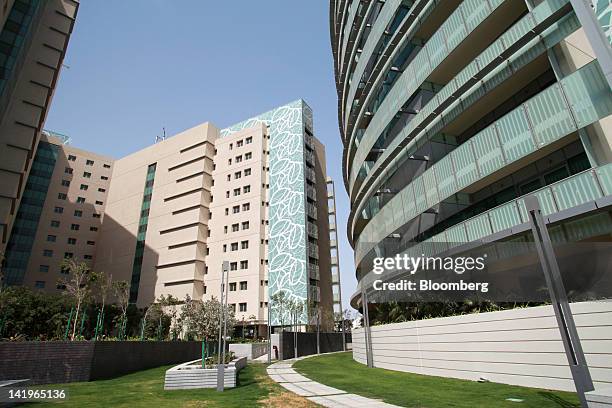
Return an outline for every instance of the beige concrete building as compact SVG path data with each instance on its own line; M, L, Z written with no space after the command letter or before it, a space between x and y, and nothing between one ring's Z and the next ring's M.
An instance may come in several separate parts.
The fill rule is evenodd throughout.
M298 101L221 131L208 122L163 140L121 159L115 160L75 149L53 136L44 137L34 162L35 171L28 180L25 205L20 208L8 255L11 264L20 265L10 270L13 283L53 291L58 290L56 283L61 276L59 265L65 256L78 258L89 262L95 271L111 274L114 280L130 281L130 300L139 307L145 307L164 294L183 300L187 296L196 299L220 298L222 264L229 262L228 302L239 320L251 326L267 324L269 295L283 291L288 298L319 306L325 322L330 327L334 300L339 296L336 243L330 246L330 231L334 233L335 218L330 227L329 213L333 214L333 194L328 193L324 147L313 135L311 110L303 101ZM290 321L277 310L273 310L274 325ZM312 323L313 311L302 316L302 324Z
M80 3L75 0L47 0L43 1L21 0L0 0L0 252L4 252L29 172L57 81ZM10 285L15 282L7 281Z
M56 136L44 131L40 143L47 143L53 146L58 153L48 187L32 245L23 285L55 291L61 288L59 281L66 277L60 266L63 258L72 258L81 260L93 267L95 260L96 247L112 171L113 159L69 146ZM19 226L24 221L18 216ZM20 233L14 230L14 238Z

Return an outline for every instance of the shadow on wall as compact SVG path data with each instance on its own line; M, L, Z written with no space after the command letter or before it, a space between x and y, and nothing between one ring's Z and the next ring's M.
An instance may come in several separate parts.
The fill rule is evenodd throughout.
M136 223L127 225L127 229L111 217L105 214L98 239L94 268L98 272L104 272L108 275L112 275L114 281L124 280L130 283L132 294L137 290L138 307L147 305L155 300L155 286L157 278L156 266L158 262L158 253L147 245L145 241L142 251L142 262L138 263L137 250L137 233L138 227Z

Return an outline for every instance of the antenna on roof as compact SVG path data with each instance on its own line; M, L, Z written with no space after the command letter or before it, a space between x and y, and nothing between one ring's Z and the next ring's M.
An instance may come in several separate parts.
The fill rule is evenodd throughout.
M165 127L163 127L163 132L162 136L156 135L155 139L155 143L159 142L160 141L164 141L166 138L166 134Z

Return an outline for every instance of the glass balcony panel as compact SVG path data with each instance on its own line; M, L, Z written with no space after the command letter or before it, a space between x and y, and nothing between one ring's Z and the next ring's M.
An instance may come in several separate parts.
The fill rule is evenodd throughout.
M419 176L419 177L415 179L413 183L415 200L415 205L417 214L420 214L428 208L425 193L425 189L424 185L423 176Z
M522 106L509 113L496 122L496 126L507 162L512 162L536 150L536 146L531 133L529 123L526 115Z
M467 32L473 31L491 12L487 1L477 0L465 0L459 7L464 18Z
M470 241L474 241L484 237L492 234L492 231L487 212L481 215L473 218L465 222L467 232L468 240Z
M495 126L489 126L472 139L473 141L472 145L473 145L479 172L481 177L484 177L503 167L505 162L496 132Z
M446 156L445 158L441 160L433 166L438 184L438 189L440 196L441 201L445 199L454 194L457 188L455 178L452 160L451 160L450 156Z
M590 124L612 112L612 93L597 63L590 63L575 73L563 79L561 83L579 128L581 128Z
M461 189L475 182L479 177L473 150L472 149L472 141L470 140L463 144L453 151L450 155L455 170L455 174L457 182L457 189Z
M492 228L494 233L505 230L522 223L521 220L519 211L516 203L517 202L513 201L509 203L496 208L490 211L490 217Z
M605 195L612 195L612 165L608 165L606 166L600 167L596 169L596 173L600 184L602 188Z
M602 196L596 181L592 172L588 171L552 185L552 190L559 210L564 210L568 208L574 207L589 201L592 201Z
M612 221L608 213L598 213L580 219L564 223L564 229L568 239L568 241L573 242L582 240L586 238L605 234L607 235L612 228Z
M525 104L526 109L530 119L535 137L539 148L577 130L569 109L565 103L565 99L558 84L554 84L529 100Z
M451 49L452 50L460 44L464 40L468 33L468 32L463 21L462 12L455 12L449 16L449 17L442 27L447 46L447 51L444 53L446 57Z
M426 200L427 204L427 208L430 208L438 203L439 201L436 178L435 177L434 170L430 167L423 175L423 179L425 191Z
M553 197L551 190L549 188L545 188L534 193L538 199L542 210L542 215L548 215L558 211L557 210ZM526 208L525 204L524 199L519 199L517 202L521 216L522 222L529 222L529 217Z

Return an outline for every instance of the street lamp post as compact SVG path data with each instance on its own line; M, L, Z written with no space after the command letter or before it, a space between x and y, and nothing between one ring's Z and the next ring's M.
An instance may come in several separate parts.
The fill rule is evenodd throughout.
M217 386L216 390L219 392L224 392L224 379L225 357L225 340L227 327L226 322L227 297L226 293L227 281L229 277L226 278L229 272L229 262L223 260L221 277L220 304L219 333L218 361L217 370Z

